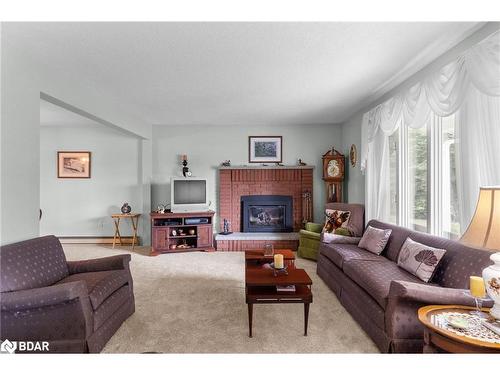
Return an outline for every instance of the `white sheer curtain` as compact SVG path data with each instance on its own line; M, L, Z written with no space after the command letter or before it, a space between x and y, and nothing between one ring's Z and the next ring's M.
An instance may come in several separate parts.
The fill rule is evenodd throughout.
M491 152L500 146L499 100L500 94L500 30L493 34L420 82L374 108L363 116L364 127L361 167L366 174L366 213L367 219L377 218L383 220L388 218L389 183L388 138L400 125L419 129L427 123L432 112L437 116L446 117L458 112L460 140L460 148L458 168L460 190L459 195L463 224L468 224L476 201L479 186L487 184L500 184L500 174L499 152Z
M466 229L474 213L480 186L489 186L500 185L500 97L488 96L473 88L458 113L456 128L458 140L458 163L457 167L458 177L458 190L461 228Z

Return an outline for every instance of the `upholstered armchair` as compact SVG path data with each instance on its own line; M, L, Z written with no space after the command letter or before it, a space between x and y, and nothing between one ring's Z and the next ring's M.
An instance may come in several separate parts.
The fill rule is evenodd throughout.
M132 279L129 267L130 255L113 256L105 258L80 261L67 261L59 240L53 236L45 236L0 247L0 290L1 340L28 341L49 341L49 352L99 352L120 326L135 310Z
M317 223L306 223L305 228L299 231L299 239L298 256L305 258L316 260L318 255L319 247L321 240L323 224ZM361 236L364 228L364 206L360 204L336 203L327 203L324 210L329 209L345 211L350 211L351 215L349 221L348 228L354 236Z

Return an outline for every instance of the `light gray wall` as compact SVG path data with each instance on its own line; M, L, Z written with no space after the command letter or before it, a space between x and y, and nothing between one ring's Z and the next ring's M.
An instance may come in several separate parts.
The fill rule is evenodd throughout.
M39 96L37 80L24 62L11 53L5 40L8 28L2 23L1 68L1 143L0 147L1 157L0 175L1 191L1 217L0 240L2 244L37 236L38 235L39 189Z
M59 236L113 236L114 227L110 214L119 213L121 205L127 201L135 212L142 212L142 177L140 165L140 139L100 125L70 126L41 126L40 131L40 206L43 211L43 217L40 223L40 235L53 234ZM70 151L73 150L91 151L91 179L57 179L57 151ZM121 235L131 235L130 224L128 220L121 225Z
M310 165L315 165L314 176L314 217L316 221L323 221L322 213L325 201L325 188L322 180L321 159L322 155L333 146L340 150L342 146L342 130L340 125L331 125L277 126L251 126L247 127L231 126L153 126L153 160L152 205L153 209L160 203L170 203L170 177L181 175L179 155L184 154L188 155L189 166L194 176L205 177L209 179L208 194L212 204L211 209L218 211L218 197L216 196L218 188L218 179L217 168L223 160L230 159L233 166L248 164L248 135L283 135L283 164L288 165L296 165L298 157Z
M5 244L39 236L40 180L40 127L39 120L40 94L44 93L64 101L113 125L125 129L146 139L151 139L151 125L143 122L128 109L114 101L114 97L101 92L81 81L79 77L70 76L62 70L44 63L31 61L24 51L18 50L15 38L10 32L9 23L1 23L1 103L0 186L0 244ZM144 215L141 223L144 230L144 237L149 236L149 217ZM151 158L142 158L142 171L150 171ZM150 188L148 179L143 182L143 193L146 197ZM142 205L148 211L150 200Z
M360 203L364 204L365 190L365 178L360 169L361 143L361 130L362 114L357 114L348 121L342 124L342 143L343 145L342 152L346 157L346 172L345 185L344 189L346 193L344 200L350 203ZM356 146L358 154L358 159L355 166L350 165L349 154L352 143Z

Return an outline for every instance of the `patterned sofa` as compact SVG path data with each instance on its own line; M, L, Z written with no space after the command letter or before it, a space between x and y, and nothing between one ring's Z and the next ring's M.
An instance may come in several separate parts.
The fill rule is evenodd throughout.
M59 240L53 236L45 236L0 247L0 336L2 340L27 341L49 341L49 352L99 352L120 326L135 310L132 278L129 269L130 255L121 255L98 259L78 261L67 261Z
M490 264L489 252L468 247L458 242L392 225L373 220L367 224L382 229L393 229L385 250L381 255L377 255L351 244L320 244L317 266L317 273L335 293L342 304L372 339L382 352L397 352L402 353L423 352L423 327L418 320L417 311L419 307L432 304L450 304L475 305L473 300L462 292L469 287L469 275L481 275L482 270ZM407 237L426 245L447 250L432 279L427 284L396 265L398 254Z

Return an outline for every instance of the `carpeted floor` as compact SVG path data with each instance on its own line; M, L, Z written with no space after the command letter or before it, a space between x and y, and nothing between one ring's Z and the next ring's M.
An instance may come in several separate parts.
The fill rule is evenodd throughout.
M244 254L240 252L230 252L165 254L155 257L147 257L148 249L144 248L131 252L126 248L114 250L108 247L93 245L64 245L68 260L95 258L125 253L132 253L131 269L134 281L134 290L136 301L136 312L122 326L104 348L103 353L135 353L150 352L173 353L378 353L376 346L340 304L335 295L316 274L316 262L297 258L296 265L306 270L313 281L313 301L310 312L308 337L303 336L303 304L271 305L254 305L253 339L248 337L248 322L244 291Z

